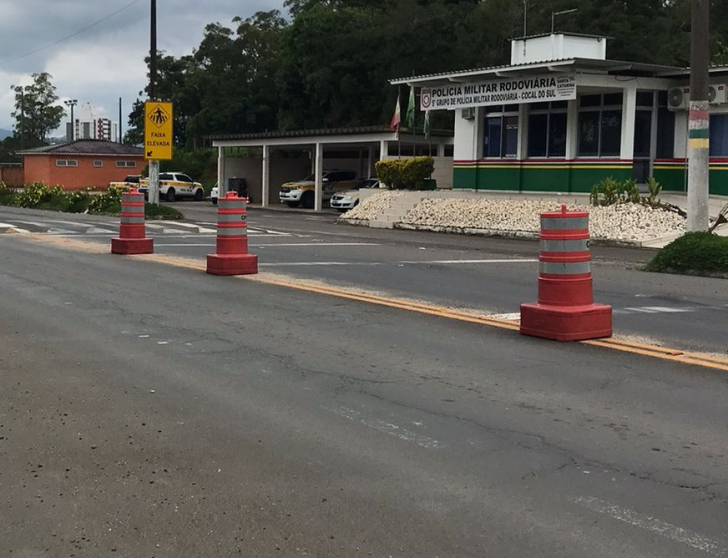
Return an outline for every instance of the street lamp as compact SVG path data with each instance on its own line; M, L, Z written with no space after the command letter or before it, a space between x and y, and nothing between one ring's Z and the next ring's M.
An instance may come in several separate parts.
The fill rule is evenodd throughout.
M74 112L74 108L77 104L78 101L75 99L70 99L65 101L64 100L64 104L69 107L70 107L71 127L70 141L74 141L75 137L75 129ZM67 136L68 138L68 133Z

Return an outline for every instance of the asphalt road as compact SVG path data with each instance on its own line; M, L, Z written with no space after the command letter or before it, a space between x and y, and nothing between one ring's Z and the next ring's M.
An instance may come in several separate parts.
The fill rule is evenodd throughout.
M214 277L194 269L108 254L107 238L88 229L84 238L0 234L0 370L4 386L0 403L0 519L0 556L45 557L391 556L404 557L728 557L728 471L725 466L728 377L710 370L582 345L555 343L473 324L274 286L249 279ZM260 238L282 236L273 227ZM397 248L420 251L417 242ZM81 247L76 240L99 240Z
M313 214L309 212L267 211L253 209L249 213L249 251L259 255L259 269L304 279L366 289L392 296L418 299L451 307L474 309L495 314L518 314L521 303L537 301L538 242L392 230L379 230L335 224L337 213ZM613 328L622 336L685 350L726 354L725 329L728 322L728 301L725 294L725 280L647 273L638 270L655 252L648 250L594 246L592 250L595 301L611 305L614 311ZM155 252L204 260L215 248L216 208L208 203L179 202L173 205L185 213L186 223L147 223L147 235L155 237ZM15 223L28 230L63 236L79 236L107 244L111 236L118 234L118 219L83 216L48 216L44 211L29 215L18 210L0 208L0 223Z

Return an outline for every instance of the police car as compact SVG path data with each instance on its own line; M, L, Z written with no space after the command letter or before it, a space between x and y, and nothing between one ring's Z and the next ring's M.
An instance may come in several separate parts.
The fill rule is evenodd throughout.
M204 190L202 185L198 182L193 181L188 175L178 172L165 172L159 174L159 191L160 199L164 199L167 201L174 201L183 198L191 198L198 202L204 200ZM146 199L148 199L149 179L141 179L138 190L144 194Z

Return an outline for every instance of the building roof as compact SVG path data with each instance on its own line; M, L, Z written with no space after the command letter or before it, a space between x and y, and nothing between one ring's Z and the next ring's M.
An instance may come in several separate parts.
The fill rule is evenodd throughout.
M689 69L677 67L626 61L574 58L533 62L515 65L504 65L400 78L390 80L391 85L425 85L429 86L449 84L453 82L463 82L474 81L485 78L498 78L540 74L546 72L591 71L589 72L636 77L664 77L668 78L689 75Z
M24 155L37 155L56 154L61 155L130 156L144 156L143 149L139 147L118 143L106 140L92 139L80 139L70 142L61 144L46 146L28 150L20 151L19 154Z
M292 130L286 131L277 131L254 133L222 134L210 135L209 138L213 140L248 140L289 138L344 135L375 134L395 134L388 126L369 126L367 127L348 127L325 129Z

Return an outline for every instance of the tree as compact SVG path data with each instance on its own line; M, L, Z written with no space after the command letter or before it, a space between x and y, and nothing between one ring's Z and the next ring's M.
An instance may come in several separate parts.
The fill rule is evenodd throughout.
M32 74L33 83L25 86L12 86L15 96L15 111L10 114L16 121L14 125L15 135L20 137L23 148L31 148L44 145L49 132L58 128L65 113L65 109L61 106L56 104L59 99L55 92L56 88L51 83L51 75L44 72Z

